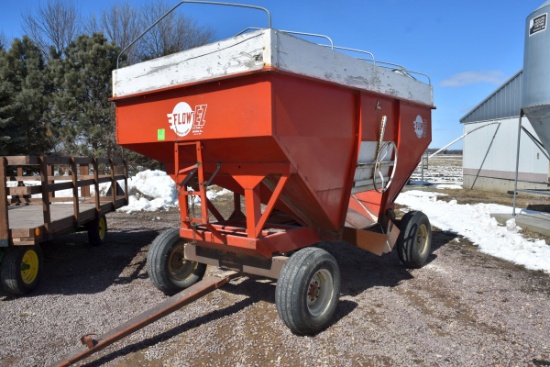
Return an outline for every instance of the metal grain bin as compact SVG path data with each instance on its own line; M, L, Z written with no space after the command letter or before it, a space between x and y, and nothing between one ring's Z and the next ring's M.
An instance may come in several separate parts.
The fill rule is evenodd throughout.
M522 89L522 106L524 111L545 147L547 151L550 150L550 30L548 30L548 18L550 11L550 1L548 1L528 16L526 22L524 61L524 81Z

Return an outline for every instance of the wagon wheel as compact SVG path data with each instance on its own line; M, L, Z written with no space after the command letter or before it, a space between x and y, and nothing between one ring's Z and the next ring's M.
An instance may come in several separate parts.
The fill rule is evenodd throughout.
M323 249L310 247L303 249L293 254L282 268L276 287L275 302L280 317L293 333L300 335L317 333L327 327L331 321L337 307L340 288L340 273L338 265L334 257Z
M176 228L167 230L155 238L148 253L147 260L147 267L149 276L154 285L160 290L169 295L176 293L194 284L198 281L202 279L206 270L206 265L201 263L186 260L184 256L184 249L187 241L179 236L179 229Z
M34 290L38 285L42 277L43 257L42 250L38 244L33 246L15 246L6 248L3 257L0 269L0 282L3 289L7 292L13 295L24 295Z
M106 216L102 215L87 224L86 223L86 227L88 235L88 241L90 245L95 247L101 245L105 242L105 238L108 230Z
M396 170L397 163L398 157L397 148L395 142L391 141L387 141L380 148L376 158L373 176L373 182L375 190L379 193L384 193L390 186L393 181ZM388 181L386 183L384 176L382 172L382 163L389 154L391 160L392 154L395 157L391 164L392 168L392 171ZM380 186L377 186L377 182L376 180L377 176L380 178L381 184Z
M424 265L431 251L431 241L432 237L431 226L428 217L423 213L419 211L411 211L403 217L399 226L401 231L397 240L396 244L398 255L401 261L405 266L413 268L419 268Z

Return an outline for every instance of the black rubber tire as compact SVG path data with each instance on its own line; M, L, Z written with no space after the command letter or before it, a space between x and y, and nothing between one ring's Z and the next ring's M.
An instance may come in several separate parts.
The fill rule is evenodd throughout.
M104 244L108 228L107 223L106 217L103 215L87 223L86 227L88 235L88 241L89 245L96 247Z
M328 252L320 248L308 247L295 252L287 261L282 269L276 286L275 301L277 310L281 319L294 334L301 335L311 335L319 332L326 328L331 322L338 305L340 289L340 271L336 259ZM319 287L319 283L325 283L326 287ZM310 297L313 292L315 297Z
M2 289L6 292L12 295L19 296L25 295L36 289L42 278L43 258L43 252L38 244L33 246L14 246L4 249L4 253L0 269L0 281Z
M186 244L186 240L180 237L178 228L166 230L156 237L152 244L147 256L147 266L149 278L158 289L168 295L174 294L194 284L203 278L206 268L206 264L185 260L183 256L183 249Z
M399 258L404 265L409 268L419 268L424 265L431 252L432 233L431 229L431 225L427 216L423 213L419 211L411 211L404 215L399 226L401 232L398 237L396 245Z

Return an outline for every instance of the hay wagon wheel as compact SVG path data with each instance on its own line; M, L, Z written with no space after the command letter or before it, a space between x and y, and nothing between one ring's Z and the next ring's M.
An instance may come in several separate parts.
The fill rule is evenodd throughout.
M42 277L43 259L42 249L38 244L31 246L14 246L5 248L0 269L0 282L3 289L7 292L13 295L20 296L28 294L36 288L40 282Z

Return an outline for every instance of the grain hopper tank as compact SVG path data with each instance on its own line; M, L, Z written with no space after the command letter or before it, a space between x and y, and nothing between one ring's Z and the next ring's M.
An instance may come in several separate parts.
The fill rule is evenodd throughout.
M528 16L526 21L525 40L522 100L523 111L528 118L546 150L550 154L550 31L548 28L548 18L550 11L550 1L548 1Z
M295 33L273 29L269 18L267 28L250 31L225 40L118 69L113 72L113 99L116 105L118 144L162 162L178 186L181 217L180 227L162 234L153 242L147 261L149 276L157 287L167 293L174 293L201 279L208 264L277 279L276 306L283 321L297 334L314 334L328 325L337 307L340 283L338 264L328 252L315 246L323 241L346 241L379 255L391 251L395 244L403 264L413 267L421 267L430 253L431 229L427 216L419 212L409 212L400 222L395 219L393 202L408 180L431 140L432 87L426 75L413 73L400 66L356 58L338 51L336 47L317 44L295 37ZM209 198L206 192L215 185L233 192L232 211L224 214Z

